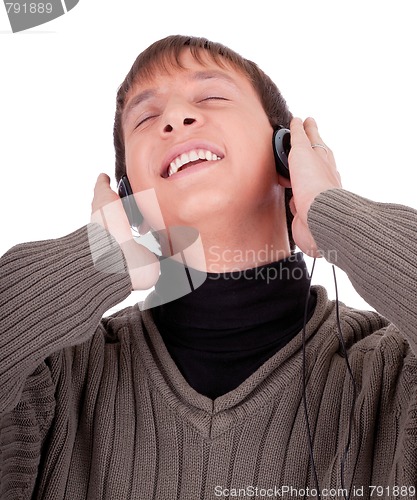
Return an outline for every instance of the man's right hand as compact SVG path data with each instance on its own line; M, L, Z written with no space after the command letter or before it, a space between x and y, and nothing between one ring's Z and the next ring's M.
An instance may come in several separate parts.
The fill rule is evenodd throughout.
M121 247L127 263L133 290L141 290L148 289L155 285L159 277L159 260L155 255L142 245L134 241L131 231L129 223L120 198L110 187L110 179L108 175L102 173L98 176L94 190L94 197L92 203L92 209L91 222L100 224L103 227L114 237Z

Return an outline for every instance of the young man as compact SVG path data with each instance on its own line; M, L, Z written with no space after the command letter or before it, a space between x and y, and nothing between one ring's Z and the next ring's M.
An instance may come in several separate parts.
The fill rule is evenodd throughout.
M99 176L94 194L92 224L62 239L19 245L2 257L0 392L1 497L47 499L202 499L262 496L288 498L415 498L417 459L416 267L416 212L406 207L373 203L342 189L331 150L324 145L314 120L291 120L290 182L276 174L272 143L273 128L290 124L291 116L275 86L257 67L224 47L199 39L169 37L141 53L119 91L115 123L116 176L127 175L134 193L155 192L158 208L139 203L145 219L141 230L191 226L199 232L204 259L198 252L187 255L190 269L208 276L194 292L156 307L128 308L107 319L100 316L135 290L157 285L153 296L160 294L159 261L151 252L133 242L123 205L103 174ZM293 242L309 255L323 255L346 271L361 295L383 315L334 306L320 286L310 291L302 256L292 254ZM287 205L294 216L289 234ZM339 322L344 345L338 339Z

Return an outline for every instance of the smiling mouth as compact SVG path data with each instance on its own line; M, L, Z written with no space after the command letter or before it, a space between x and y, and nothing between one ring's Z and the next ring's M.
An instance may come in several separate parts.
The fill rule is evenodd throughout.
M172 160L167 168L164 176L165 178L170 177L180 171L184 170L189 167L200 164L204 162L211 161L217 161L223 158L212 152L209 150L200 148L198 149L193 149L187 152L183 153Z

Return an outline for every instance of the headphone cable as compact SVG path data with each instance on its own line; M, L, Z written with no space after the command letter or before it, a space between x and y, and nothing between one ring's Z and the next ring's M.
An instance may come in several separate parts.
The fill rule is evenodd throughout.
M341 486L344 498L349 500L351 494L354 477L358 461L358 454L353 469L353 473L349 490L347 496L345 494L345 482L344 478L346 461L351 443L354 411L357 391L356 385L343 338L340 320L339 302L335 266L332 265L335 289L336 301L336 312L337 332L340 344L350 378L352 382L353 392L351 409L350 410L347 443L341 461ZM315 464L313 450L313 442L307 407L307 403L306 388L307 384L306 375L306 329L308 310L308 305L311 288L311 283L316 262L316 258L314 258L309 281L309 285L305 303L303 327L302 340L303 340L302 365L303 391L303 403L308 439L309 454L313 476L317 491L317 499L321 498L318 476Z
M320 490L317 472L316 470L313 452L313 446L312 437L307 407L306 384L307 386L306 375L306 329L308 310L308 304L310 296L311 282L316 262L316 258L314 258L309 280L309 285L306 298L304 312L304 316L302 338L303 344L302 355L302 368L303 390L303 402L306 425L308 438L308 442L310 461L317 493L317 499L321 498Z
M341 484L343 495L346 500L349 500L351 493L354 477L358 460L358 454L353 468L353 472L349 491L346 497L345 492L344 478L345 472L345 465L351 442L354 411L357 390L355 381L348 357L345 344L343 339L340 321L339 304L337 283L335 267L333 264L332 267L335 287L336 303L337 330L339 337L339 342L341 346L343 354L351 381L353 390L352 401L349 418L348 434L347 443L341 461Z

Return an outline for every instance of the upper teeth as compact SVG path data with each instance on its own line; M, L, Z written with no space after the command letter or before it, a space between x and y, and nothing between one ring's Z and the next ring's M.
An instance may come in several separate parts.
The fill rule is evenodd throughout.
M196 150L192 150L182 154L174 159L170 164L168 171L168 176L175 174L182 166L190 162L200 159L209 161L220 160L221 158L215 154L208 150L200 149Z

